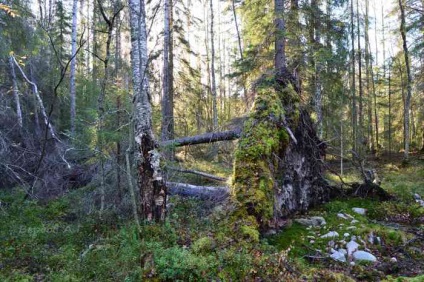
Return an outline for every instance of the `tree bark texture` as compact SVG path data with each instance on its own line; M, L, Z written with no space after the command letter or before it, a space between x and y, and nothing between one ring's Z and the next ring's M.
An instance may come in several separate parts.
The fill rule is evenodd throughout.
M160 155L157 149L158 146L154 138L152 130L152 110L149 93L147 73L148 63L146 19L144 0L129 0L131 35L131 48L132 46L131 58L134 94L133 102L134 106L133 112L135 151L135 158L138 176L138 186L140 190L141 201L140 210L142 218L148 221L162 221L165 219L166 203L166 188L164 184L160 168Z

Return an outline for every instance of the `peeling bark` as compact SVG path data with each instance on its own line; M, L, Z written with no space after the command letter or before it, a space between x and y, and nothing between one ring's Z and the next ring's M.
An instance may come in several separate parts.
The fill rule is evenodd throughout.
M152 111L149 93L147 73L148 63L147 40L147 32L145 18L145 8L143 0L129 0L131 35L131 48L132 46L131 58L134 94L133 105L134 103L133 115L135 147L135 159L138 176L138 186L140 190L141 201L140 208L141 217L148 221L163 221L165 218L166 204L166 187L164 184L160 168L160 155L157 149L158 146L154 138L152 130Z

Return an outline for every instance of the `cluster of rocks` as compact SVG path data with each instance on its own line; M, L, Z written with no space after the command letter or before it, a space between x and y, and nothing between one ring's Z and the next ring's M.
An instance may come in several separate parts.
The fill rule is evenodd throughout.
M318 229L323 228L325 229L326 221L323 217L315 216L313 217L296 219L295 221L307 227L312 235L308 235L307 238L310 244L314 244L318 237L321 239L330 239L327 244L327 249L329 257L336 261L348 263L349 262L352 266L358 261L376 262L377 258L371 252L367 247L366 239L370 245L381 245L381 237L375 236L373 232L369 233L367 238L361 238L361 236L356 236L346 232L341 236L336 230L330 230L326 233L321 235L320 231L312 232L312 228ZM336 217L350 222L346 228L344 223L340 224L338 228L347 230L347 231L356 229L359 222L353 216L346 213L338 213ZM353 208L352 211L357 214L362 215L366 215L366 209L360 208Z
M421 207L424 207L424 201L419 194L415 193L414 196L415 201L421 205Z

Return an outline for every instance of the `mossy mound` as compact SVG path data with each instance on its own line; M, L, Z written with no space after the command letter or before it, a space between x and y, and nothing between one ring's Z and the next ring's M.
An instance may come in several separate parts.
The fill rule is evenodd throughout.
M235 158L233 180L233 193L240 207L245 213L241 212L239 215L254 216L261 227L266 226L273 219L274 211L274 190L276 181L275 179L280 152L284 152L288 145L289 141L289 136L285 127L285 102L289 97L294 97L297 95L291 87L287 87L280 91L277 91L272 87L267 86L257 90L255 102L251 115L245 123L243 129L243 134L240 139L238 147L235 153Z

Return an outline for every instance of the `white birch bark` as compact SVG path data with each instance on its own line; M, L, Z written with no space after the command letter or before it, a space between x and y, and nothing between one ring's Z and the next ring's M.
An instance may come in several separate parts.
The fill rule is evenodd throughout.
M131 35L131 60L133 75L134 96L133 101L134 107L133 112L135 151L135 158L138 175L138 186L140 190L140 197L141 201L140 210L141 216L148 221L163 221L165 218L166 204L166 188L164 185L160 169L160 155L157 149L157 144L154 138L152 130L152 110L149 93L147 71L148 64L147 41L147 32L145 18L145 11L144 0L129 0Z

